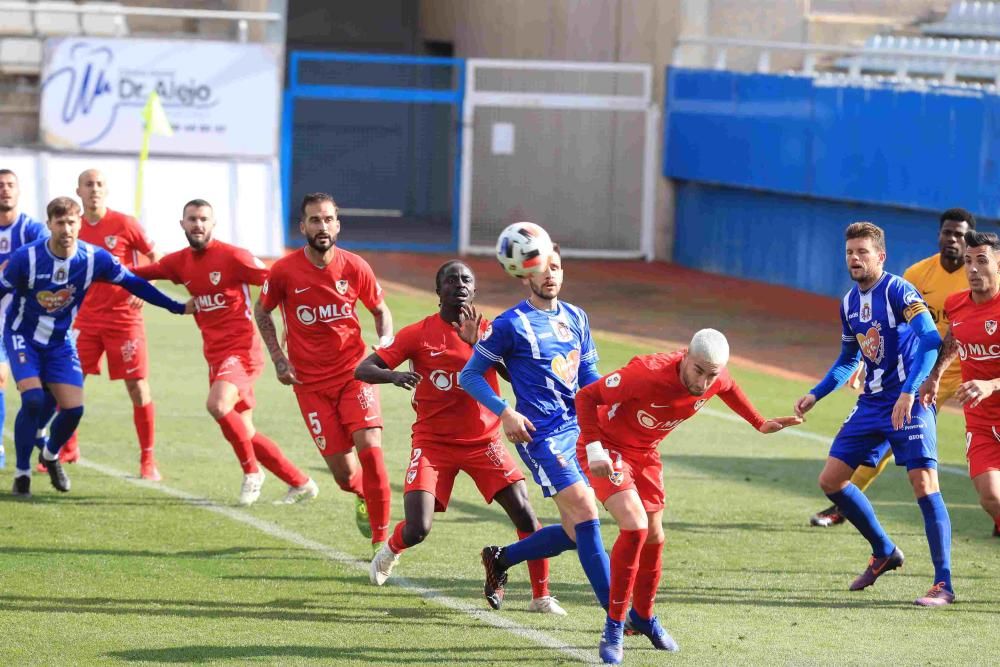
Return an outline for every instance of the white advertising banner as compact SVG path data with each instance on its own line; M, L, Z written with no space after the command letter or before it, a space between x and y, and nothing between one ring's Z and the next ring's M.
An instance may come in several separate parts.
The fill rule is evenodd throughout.
M268 157L276 156L280 92L278 47L264 44L171 40L62 38L46 40L40 111L40 126L43 143L56 149L138 153L143 134L142 110L152 90L157 92L175 135L171 137L152 136L150 152L177 155Z

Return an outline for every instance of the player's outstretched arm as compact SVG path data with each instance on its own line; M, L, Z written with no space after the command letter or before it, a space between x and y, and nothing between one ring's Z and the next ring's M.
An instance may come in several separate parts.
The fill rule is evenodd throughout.
M797 400L794 405L794 412L797 417L801 417L807 412L821 399L844 384L851 376L860 358L860 346L856 340L843 337L841 352L837 359L820 382L808 393Z
M280 382L286 385L301 384L295 374L294 368L286 356L278 338L277 330L270 311L262 303L260 299L254 304L254 316L263 341L275 366L277 376Z
M113 281L125 288L129 292L146 302L164 309L176 314L192 314L194 310L193 301L181 302L170 297L152 285L144 279L135 275L124 268L123 272L118 279Z
M371 384L392 384L408 390L414 389L421 378L416 372L398 372L390 369L386 363L377 353L373 353L361 362L355 371L355 379Z
M739 386L734 381L730 388L720 392L719 396L733 411L739 415L758 431L764 434L769 434L777 432L785 428L798 425L804 421L801 415L766 419L759 413Z

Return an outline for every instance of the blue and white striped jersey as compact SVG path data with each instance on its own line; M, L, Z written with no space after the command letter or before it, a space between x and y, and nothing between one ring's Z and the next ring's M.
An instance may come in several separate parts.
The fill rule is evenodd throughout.
M132 274L105 250L83 242L78 242L76 254L67 258L56 257L48 248L47 239L39 239L20 248L13 253L0 275L0 291L14 294L6 313L6 328L41 347L53 347L62 343L89 288L94 281L119 283Z
M581 309L559 300L554 311L541 311L525 300L496 318L475 346L475 351L493 363L502 361L507 367L517 401L516 410L530 420L535 427L535 441L540 435L552 432L567 424L576 424L574 397L579 388L579 372L581 365L593 369L599 357L591 337L588 315Z
M921 313L928 312L927 304L912 285L898 276L885 271L879 281L864 293L855 285L843 298L841 310L842 328L842 340L846 343L857 345L866 366L865 397L895 402L898 398L917 350L919 337L908 322Z
M40 238L47 238L49 234L46 225L34 219L22 212L12 224L5 226L0 226L0 264L5 263L17 249ZM5 296L0 302L0 330L2 330L5 314L11 300L11 296Z

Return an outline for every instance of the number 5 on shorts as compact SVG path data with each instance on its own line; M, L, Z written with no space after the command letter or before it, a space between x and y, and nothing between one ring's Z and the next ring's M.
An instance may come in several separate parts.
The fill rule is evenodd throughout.
M311 412L307 414L307 420L308 420L311 432L315 435L320 435L322 432L322 425L318 418L318 412Z

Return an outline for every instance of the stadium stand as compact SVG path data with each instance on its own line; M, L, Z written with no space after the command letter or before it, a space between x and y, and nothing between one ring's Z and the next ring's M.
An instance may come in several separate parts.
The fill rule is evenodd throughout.
M943 20L922 26L922 33L930 35L963 37L1000 38L1000 3L962 0L951 5L947 14Z

